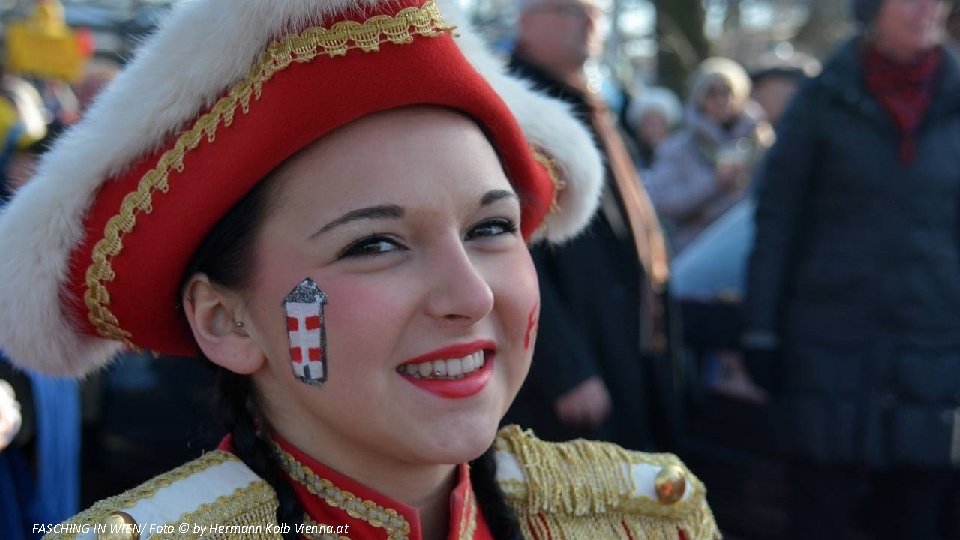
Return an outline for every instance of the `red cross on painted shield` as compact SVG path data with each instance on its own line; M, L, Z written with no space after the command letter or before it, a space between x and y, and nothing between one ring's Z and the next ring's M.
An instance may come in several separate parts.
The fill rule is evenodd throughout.
M310 278L303 280L284 300L284 309L289 342L289 350L293 371L296 378L308 384L318 385L326 381L327 375L325 327L324 322L324 306L326 302L326 296Z

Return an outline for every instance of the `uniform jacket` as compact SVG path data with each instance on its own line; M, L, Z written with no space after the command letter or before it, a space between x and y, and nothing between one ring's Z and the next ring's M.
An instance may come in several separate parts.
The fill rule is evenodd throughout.
M735 190L724 189L717 181L715 173L719 155L723 149L738 148L747 166L753 165L772 140L772 129L763 118L763 112L755 102L748 101L745 109L727 129L707 118L693 104L687 108L685 126L661 144L657 151L655 164L643 179L658 214L668 224L674 249L679 252L706 227L748 194L746 183Z
M756 239L750 261L745 316L748 329L775 332L782 344L782 393L777 405L784 431L782 440L793 455L822 462L865 462L872 465L946 466L960 458L960 428L956 411L960 401L960 76L957 63L945 54L933 100L918 128L916 158L907 165L899 160L900 136L892 118L866 90L860 63L860 43L855 40L843 45L817 78L804 85L780 124L781 129L760 175L756 216Z
M559 444L542 442L516 427L503 428L496 441L497 481L520 521L524 538L543 540L581 539L708 540L719 538L716 525L706 502L704 486L673 455L629 453L611 444L581 441ZM104 527L120 527L109 531L143 529L139 538L278 539L285 528L276 524L277 497L272 489L230 452L215 451L119 496L102 501L62 525L46 538L95 538ZM421 538L417 512L307 458L294 447L280 441L276 452L307 511L301 538L368 540L417 540ZM460 479L451 496L450 540L493 540L472 494L467 464L459 466ZM126 516L126 522L118 521L121 512Z
M541 437L551 440L566 440L578 437L609 440L629 448L641 450L660 449L675 442L679 413L677 405L673 358L669 355L643 354L641 334L653 323L642 315L641 303L647 287L641 285L652 278L645 274L626 219L622 201L607 166L604 210L597 213L583 233L559 246L536 245L531 251L538 273L541 295L539 326L530 374L505 420L533 429ZM562 423L555 414L554 403L557 398L592 376L601 376L613 399L613 413L600 430L589 432L579 431ZM516 56L511 64L515 74L531 80L536 88L568 102L578 116L589 126L588 106L583 93L556 80L542 70ZM657 309L665 309L664 299L660 297L651 299Z

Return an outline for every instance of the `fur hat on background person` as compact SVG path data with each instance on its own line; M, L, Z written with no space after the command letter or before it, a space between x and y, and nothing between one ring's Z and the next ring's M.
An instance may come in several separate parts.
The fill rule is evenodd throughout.
M41 161L36 176L19 191L0 216L0 348L20 367L57 375L83 376L105 365L125 346L176 355L195 354L196 344L177 306L182 273L206 234L232 206L281 163L317 139L368 114L400 107L430 105L456 110L478 122L497 151L508 177L521 195L521 227L525 238L561 241L574 235L590 220L598 202L602 175L601 160L589 134L564 104L534 92L524 83L505 74L504 68L469 27L455 0L196 0L178 3L124 71L104 90L81 122L63 135Z
M876 17L885 0L852 0L851 5L851 14L857 25L861 28L865 28L870 26Z
M668 125L672 128L682 119L682 106L677 96L672 90L662 87L647 87L642 90L636 98L631 101L626 114L627 121L634 127L649 111L656 111L662 114Z
M752 84L746 70L737 62L728 58L718 57L712 57L701 62L691 76L689 103L700 104L704 99L711 85L718 80L726 82L730 88L732 98L738 109L743 109L749 98Z

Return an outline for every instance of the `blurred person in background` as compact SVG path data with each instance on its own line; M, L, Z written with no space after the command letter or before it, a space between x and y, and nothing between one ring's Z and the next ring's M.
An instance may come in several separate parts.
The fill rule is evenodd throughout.
M924 540L944 538L941 526L954 469L960 458L960 288L958 229L960 216L960 68L940 45L946 3L934 0L854 0L852 10L861 32L838 49L818 77L805 84L781 120L777 141L758 176L756 235L749 263L743 343L754 378L772 392L782 447L792 461L792 529L794 538L849 538L858 529L874 538Z
M104 59L93 59L86 66L83 77L78 82L73 85L73 92L76 97L81 115L86 112L103 89L108 84L115 78L119 71L120 66L112 61Z
M27 171L33 171L34 155L31 148L46 137L47 131L43 101L38 91L26 80L8 73L0 66L0 204L11 196L29 175Z
M951 5L949 12L946 19L946 32L944 42L945 49L953 55L955 59L960 60L960 2L954 1Z
M59 521L76 512L79 507L80 420L77 384L73 381L22 372L13 368L0 350L0 530L5 540L31 539L30 524ZM38 145L49 134L42 97L33 85L24 79L8 72L4 63L0 68L0 208L23 183L32 170Z
M589 89L584 72L586 61L602 52L604 7L596 0L527 0L519 4L516 48L510 63L513 72L532 81L533 86L570 104L577 116L590 128L606 163L605 182L600 209L585 232L562 247L534 247L533 254L541 286L539 329L530 375L505 420L532 428L540 436L554 441L586 437L610 440L633 449L660 449L675 443L679 412L676 403L676 368L669 341L665 304L667 265L664 241L653 209L637 178L635 168L610 112L598 95Z
M805 54L797 52L792 52L787 55L780 55L774 54L761 60L750 72L750 76L752 84L751 99L761 106L765 114L766 120L775 128L787 106L796 93L803 81L818 74L820 70L820 64L816 59Z
M659 145L671 135L681 119L682 113L682 106L676 95L670 89L663 87L648 87L643 89L637 97L631 100L626 112L627 131L631 134L634 140L633 155L638 168L642 172L652 167L654 160L655 152Z
M659 216L667 223L672 248L676 254L682 251L704 228L745 197L752 169L761 154L772 142L772 130L764 118L762 109L750 99L751 82L746 72L736 61L725 58L710 58L701 63L691 77L689 97L685 115L685 125L658 148L654 166L643 179Z

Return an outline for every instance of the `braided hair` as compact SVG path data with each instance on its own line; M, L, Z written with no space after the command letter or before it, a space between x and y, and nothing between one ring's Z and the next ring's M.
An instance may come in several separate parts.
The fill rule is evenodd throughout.
M289 532L283 534L285 540L295 540L299 537L295 531L303 521L304 510L292 486L286 479L262 428L267 424L260 411L250 378L218 366L216 374L218 410L223 428L231 435L234 453L257 475L267 482L277 494L279 504L277 514L277 523L289 525ZM197 272L206 274L211 282L236 291L247 285L250 273L249 258L256 232L265 214L268 181L264 180L235 205L214 227L204 240L184 274L183 283Z
M222 423L232 437L235 454L256 474L268 483L277 493L279 504L277 516L278 523L290 525L290 532L283 535L286 540L295 540L297 526L303 522L304 510L291 484L287 481L262 428L268 424L260 411L250 378L218 366L217 373L218 404ZM212 229L196 252L184 275L180 291L192 275L202 272L215 284L234 290L241 290L248 285L252 248L256 233L265 217L269 196L270 177L259 183L235 205ZM480 510L494 537L501 540L520 540L522 537L517 519L505 501L505 497L496 482L496 463L492 448L471 463L471 480Z
M471 482L478 506L493 537L499 540L522 540L521 528L517 517L507 504L503 493L496 481L496 465L493 446L471 463Z

